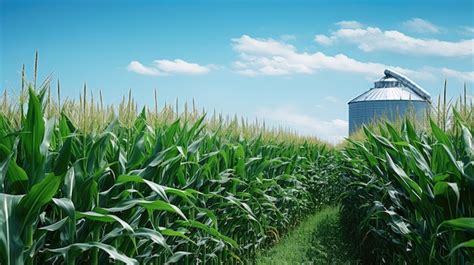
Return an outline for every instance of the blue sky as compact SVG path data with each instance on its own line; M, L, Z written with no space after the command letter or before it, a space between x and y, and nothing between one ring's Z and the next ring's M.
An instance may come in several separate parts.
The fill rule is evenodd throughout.
M0 90L15 94L19 91L21 63L25 63L31 78L35 49L40 52L40 77L44 78L50 73L61 80L64 96L77 98L85 81L92 91L102 90L107 103L116 103L131 89L140 104L153 105L153 89L157 89L160 104L173 103L177 97L181 102L195 100L197 105L211 112L215 109L225 114L264 119L269 125L283 125L306 135L315 135L330 141L336 141L347 135L347 101L371 87L374 80L382 76L384 67L391 67L404 73L421 85L434 96L439 94L447 77L450 96L460 95L464 81L472 95L474 79L474 9L472 1L379 1L312 1L50 1L12 1L0 0Z

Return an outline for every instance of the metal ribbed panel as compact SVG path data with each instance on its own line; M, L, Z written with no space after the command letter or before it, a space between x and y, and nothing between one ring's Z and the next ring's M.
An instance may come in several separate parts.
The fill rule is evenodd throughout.
M393 121L406 115L409 111L413 111L416 115L417 118L422 118L429 109L429 103L425 101L387 100L385 101L367 101L357 102L349 104L349 134L351 134L361 127L364 124L368 124L378 119L382 118Z

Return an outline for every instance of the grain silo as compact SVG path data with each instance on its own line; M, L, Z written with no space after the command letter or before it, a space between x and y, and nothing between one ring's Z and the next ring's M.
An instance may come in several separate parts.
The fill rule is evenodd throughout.
M429 93L408 78L401 74L388 69L384 71L385 76L374 83L374 87L353 99L348 103L349 107L349 134L353 133L364 124L369 123L382 117L392 121L404 116L409 111L413 111L416 116L420 118L424 115L429 108L431 103L431 97Z

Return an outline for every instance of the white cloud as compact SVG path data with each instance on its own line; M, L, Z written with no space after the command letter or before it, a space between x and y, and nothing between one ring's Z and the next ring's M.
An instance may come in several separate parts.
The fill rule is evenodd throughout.
M263 39L265 40L253 38L247 35L244 35L239 38L232 39L233 47L235 50L245 54L253 54L276 55L289 55L295 52L295 48L293 45L288 44L271 39Z
M233 63L236 72L247 76L264 75L312 74L320 70L330 70L342 72L360 73L373 78L379 77L387 67L416 78L425 79L434 77L424 70L418 71L377 63L367 62L361 62L351 58L343 54L338 54L334 56L330 56L320 52L310 53L302 52L298 52L294 46L271 39L259 39L244 35L239 38L232 39L233 47L239 54L239 60Z
M133 72L144 75L156 76L163 75L158 69L151 67L147 67L137 61L131 61L127 67L127 69L128 71Z
M333 39L325 35L321 34L317 35L316 35L314 40L318 43L324 45L332 45L333 43Z
M468 82L474 82L474 71L466 72L453 70L448 68L442 68L441 71L442 74L448 77L451 77L457 79L461 81Z
M195 63L190 63L180 59L176 59L172 61L168 60L156 60L155 63L158 69L168 73L187 74L204 74L208 72L209 72L209 68Z
M340 21L336 23L335 24L342 28L349 28L353 29L362 28L363 26L360 22L356 21Z
M408 29L415 32L422 33L439 33L441 29L441 28L437 26L426 20L419 18L413 18L403 23L404 26Z
M277 124L288 127L296 131L301 135L314 136L318 137L318 138L331 143L337 143L347 136L348 128L348 122L340 119L326 120L320 120L315 117L305 114L300 113L293 108L288 106L281 106L283 107L271 108L259 108L256 112L257 117L265 120L268 122Z
M428 55L444 57L466 57L474 55L474 39L462 40L456 42L444 41L436 39L423 39L412 37L398 31L392 30L384 31L377 27L355 28L345 28L343 27L327 36L319 34L315 36L315 42L327 45L333 44L339 42L355 44L360 49L366 52L377 51L388 51L405 54L424 55Z
M127 67L127 70L133 72L144 75L157 76L176 74L181 74L194 75L205 74L209 72L211 68L216 68L212 65L204 66L194 63L187 62L183 60L179 59L173 60L155 60L153 66L145 66L137 61L131 61Z

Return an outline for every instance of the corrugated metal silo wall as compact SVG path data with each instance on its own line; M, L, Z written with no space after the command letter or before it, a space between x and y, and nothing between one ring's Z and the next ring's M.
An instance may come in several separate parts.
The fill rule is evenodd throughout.
M349 134L351 134L364 124L370 123L371 122L378 118L387 118L392 121L398 119L396 118L405 116L409 110L414 110L418 118L422 118L423 116L429 108L429 103L425 101L390 100L381 100L377 101L368 101L354 102L349 104Z

